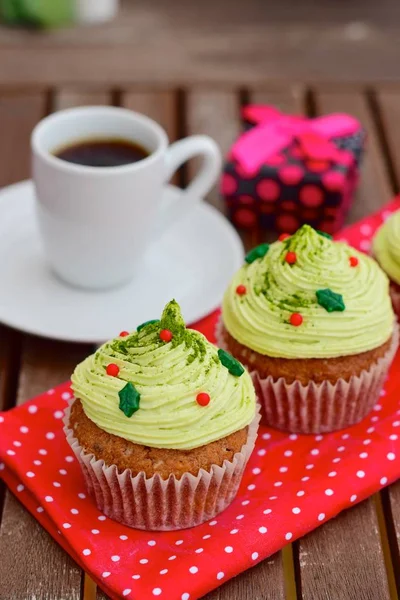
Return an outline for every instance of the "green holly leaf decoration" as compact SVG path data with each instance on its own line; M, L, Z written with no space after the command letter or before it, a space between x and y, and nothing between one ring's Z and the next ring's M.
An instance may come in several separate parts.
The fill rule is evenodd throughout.
M243 374L245 370L241 363L234 358L231 354L222 349L218 349L218 355L221 363L228 369L229 373L235 376L239 377Z
M256 260L260 258L262 258L266 255L268 251L270 246L266 243L264 243L259 245L254 248L246 255L245 260L248 264L250 264Z
M128 382L118 393L120 400L119 404L119 408L129 419L139 408L140 398L140 394L132 383Z
M318 304L322 306L327 312L340 311L345 311L345 306L342 295L334 292L328 288L326 289L317 290L316 293Z
M148 325L156 323L158 323L161 321L158 319L152 319L154 320L149 320L141 324L137 327L137 332L139 332L145 327Z
M317 233L322 236L326 238L331 240L332 238L333 237L329 234L325 232L318 230L316 230Z

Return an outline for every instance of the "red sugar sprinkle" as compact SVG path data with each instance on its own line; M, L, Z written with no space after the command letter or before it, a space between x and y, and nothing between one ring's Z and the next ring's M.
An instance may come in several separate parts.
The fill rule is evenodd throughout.
M120 369L119 369L118 365L114 364L115 363L110 363L106 368L106 373L110 376L117 377L119 373Z
M290 234L286 233L282 233L278 238L279 241L283 241L290 237Z
M161 330L161 331L159 336L161 340L165 342L169 342L172 340L173 336L172 332L169 330L165 329Z
M236 293L239 295L243 295L246 294L246 288L243 284L239 284L236 289Z
M293 313L290 317L290 323L294 326L300 326L303 322L303 318L301 314L299 313Z
M201 406L205 406L209 404L210 401L210 397L208 393L202 392L197 395L196 398L197 403Z
M288 264L295 264L297 260L297 256L295 252L287 252L285 259Z
M352 256L350 257L349 258L349 262L351 267L356 267L359 263L359 259L357 257L353 256Z
M129 335L129 332L127 331L121 331L119 335L121 337L125 337Z

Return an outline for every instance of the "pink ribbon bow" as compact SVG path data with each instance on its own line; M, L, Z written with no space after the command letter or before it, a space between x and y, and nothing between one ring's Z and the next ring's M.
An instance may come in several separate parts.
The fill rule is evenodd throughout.
M244 171L250 175L258 171L261 166L274 156L289 146L295 141L300 145L305 157L321 161L325 160L338 161L344 156L348 157L349 152L339 150L330 138L349 135L356 133L360 127L358 121L349 115L340 113L332 114L328 116L311 119L297 116L285 115L273 107L258 105L249 105L243 111L243 116L248 120L259 124L238 138L232 148L231 155L241 166Z

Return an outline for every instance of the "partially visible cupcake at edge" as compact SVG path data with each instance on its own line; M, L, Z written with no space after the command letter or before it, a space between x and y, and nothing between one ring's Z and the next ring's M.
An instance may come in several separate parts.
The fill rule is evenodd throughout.
M398 318L400 318L400 210L391 215L379 229L376 234L373 241L373 254L383 270L384 270L390 279L390 293L394 310Z
M154 530L170 530L191 527L212 518L227 507L235 497L247 462L255 443L259 419L254 389L250 375L229 353L219 350L200 333L186 328L179 306L174 300L165 307L161 319L144 323L133 333L122 332L120 336L108 342L77 366L72 376L72 387L75 399L66 412L65 427L67 438L82 468L88 489L99 509L111 518L135 528Z
M337 430L351 425L363 419L377 401L389 367L398 345L398 333L390 300L388 279L375 261L344 243L333 241L330 236L305 225L292 236L284 234L273 245L263 244L253 249L246 257L246 262L233 278L224 296L222 308L222 319L217 328L217 342L245 365L251 373L263 410L264 423L291 432L316 433Z

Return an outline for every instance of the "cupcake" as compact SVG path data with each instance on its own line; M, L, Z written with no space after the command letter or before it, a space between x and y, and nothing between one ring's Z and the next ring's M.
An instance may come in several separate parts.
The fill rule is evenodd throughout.
M131 527L153 530L171 530L194 526L214 517L231 503L236 494L247 462L255 443L259 418L252 379L241 364L225 351L219 350L200 333L186 328L178 304L172 300L165 308L161 318L143 323L134 333L123 332L116 338L106 343L76 367L72 377L73 400L65 415L65 429L68 440L82 468L88 489L101 511L111 518Z
M384 270L390 279L390 293L395 313L400 319L400 210L391 215L379 229L376 234L373 241L373 254L383 270Z
M273 245L262 244L248 254L244 266L237 272L225 293L222 308L222 319L217 328L217 342L250 370L263 411L265 424L290 432L317 433L340 429L358 422L368 413L376 402L398 343L398 333L390 300L388 279L374 260L343 243L335 242L327 235L305 224L292 236L283 234Z

